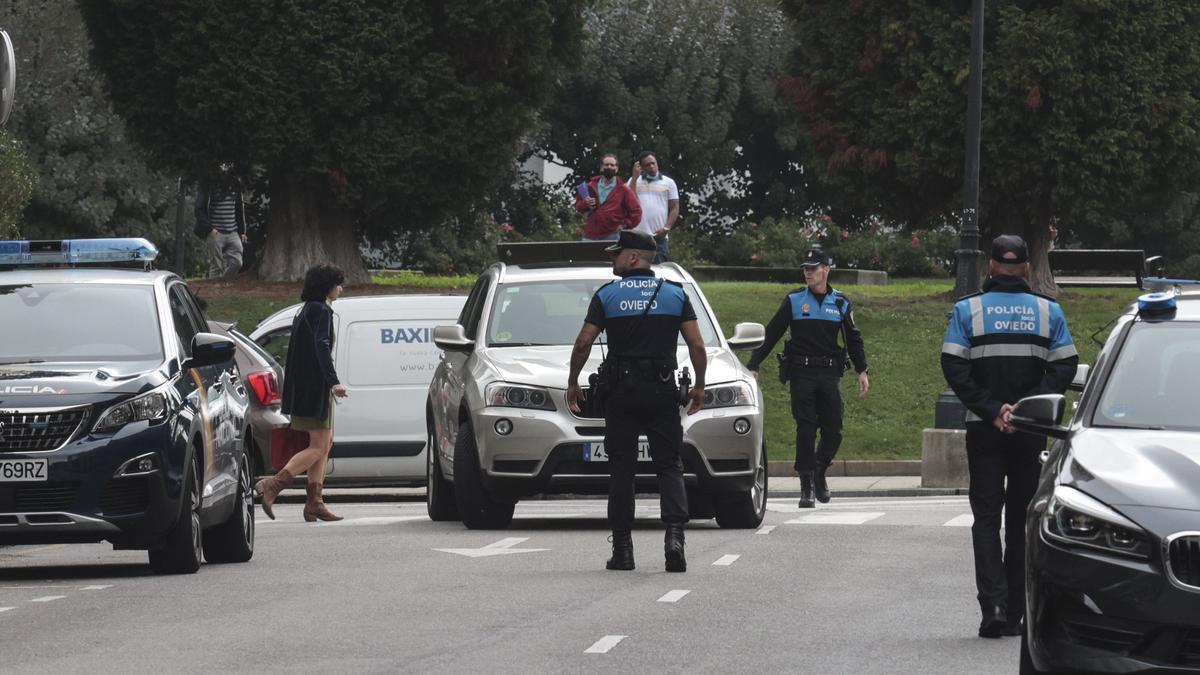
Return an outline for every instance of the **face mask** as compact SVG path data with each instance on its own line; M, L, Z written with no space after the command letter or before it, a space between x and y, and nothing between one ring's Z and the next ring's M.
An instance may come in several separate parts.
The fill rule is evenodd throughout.
M601 173L606 178L611 178L615 177L616 171L612 169L603 169Z

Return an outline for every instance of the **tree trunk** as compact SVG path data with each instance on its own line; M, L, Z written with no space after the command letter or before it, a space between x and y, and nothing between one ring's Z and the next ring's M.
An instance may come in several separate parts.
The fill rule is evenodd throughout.
M344 271L347 284L371 283L370 277L359 253L355 213L337 203L321 178L289 174L272 181L265 253L259 272L260 279L271 282L300 282L309 268L317 264L332 263Z
M1029 249L1031 266L1029 284L1034 292L1057 299L1060 290L1055 280L1049 263L1048 254L1049 248L1048 221L1037 218L1030 226L1026 228L1025 239Z

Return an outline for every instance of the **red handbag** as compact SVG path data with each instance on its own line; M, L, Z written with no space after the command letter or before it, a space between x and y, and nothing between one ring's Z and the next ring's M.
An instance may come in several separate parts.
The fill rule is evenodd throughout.
M309 443L309 433L293 429L289 427L279 427L271 430L270 442L272 463L275 471L282 470L294 455L307 448Z

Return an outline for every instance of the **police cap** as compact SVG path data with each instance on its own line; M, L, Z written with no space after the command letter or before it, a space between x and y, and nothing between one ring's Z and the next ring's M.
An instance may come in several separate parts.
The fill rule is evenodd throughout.
M1021 264L1029 261L1029 257L1027 245L1021 237L1016 235L1000 235L995 238L992 243L991 258L997 262L1011 264Z
M657 250L655 241L650 235L633 230L622 230L616 243L605 248L605 252L614 253L627 249L642 250L654 252Z
M801 267L831 266L831 260L827 254L821 248L815 247L810 249L801 263Z

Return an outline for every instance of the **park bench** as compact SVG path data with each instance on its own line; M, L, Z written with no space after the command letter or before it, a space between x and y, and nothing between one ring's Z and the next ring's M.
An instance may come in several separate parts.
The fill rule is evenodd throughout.
M1141 287L1148 267L1162 258L1158 256L1147 259L1143 250L1118 249L1103 250L1055 249L1049 252L1049 261L1058 285L1076 287Z

